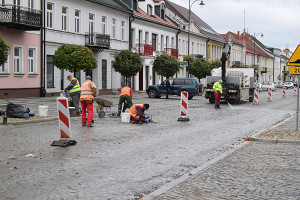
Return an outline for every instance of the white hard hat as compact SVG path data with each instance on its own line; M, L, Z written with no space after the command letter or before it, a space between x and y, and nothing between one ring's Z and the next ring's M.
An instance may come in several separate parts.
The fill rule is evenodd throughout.
M222 83L223 83L222 79L221 79L217 82Z

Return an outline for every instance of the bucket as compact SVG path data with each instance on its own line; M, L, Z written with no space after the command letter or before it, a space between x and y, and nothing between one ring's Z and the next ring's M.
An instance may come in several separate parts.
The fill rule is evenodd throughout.
M48 116L48 106L38 106L39 110L39 116L44 116L44 117Z
M130 123L130 118L131 114L129 113L121 113L121 122L128 123Z

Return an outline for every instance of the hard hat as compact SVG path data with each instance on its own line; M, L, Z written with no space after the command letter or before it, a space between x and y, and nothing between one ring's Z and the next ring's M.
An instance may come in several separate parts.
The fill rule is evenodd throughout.
M221 79L217 82L222 83L223 83L223 81Z

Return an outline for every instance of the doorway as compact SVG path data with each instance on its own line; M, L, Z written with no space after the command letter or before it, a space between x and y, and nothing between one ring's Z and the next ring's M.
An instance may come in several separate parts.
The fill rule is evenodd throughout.
M156 75L154 69L152 72L152 85L155 85L156 83Z
M149 66L144 67L146 68L145 76L146 84L146 90L148 88L149 84Z
M142 67L139 73L139 90L143 90L143 73L144 69L143 71L144 68Z

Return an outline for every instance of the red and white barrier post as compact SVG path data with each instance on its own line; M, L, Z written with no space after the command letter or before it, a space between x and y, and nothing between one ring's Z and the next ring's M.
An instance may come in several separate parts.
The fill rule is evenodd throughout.
M258 105L259 103L258 98L259 100L259 90L257 87L254 92L254 98L253 103L254 105Z
M77 142L75 140L71 140L71 130L70 115L69 111L68 98L65 98L61 93L60 97L57 98L57 105L59 124L60 140L56 141L55 141L50 145L53 146L59 146L64 147L72 145L75 145Z
M270 88L268 88L268 100L266 101L271 102L272 100L272 89Z
M178 118L178 121L189 121L189 118L187 117L188 103L188 92L186 91L182 91L181 94L181 98L180 113L180 118Z
M286 95L285 97L286 93L286 87L283 87L283 94L282 98L286 98Z
M294 86L294 96L298 95L297 94L297 86Z

